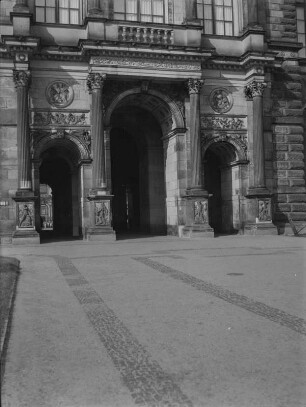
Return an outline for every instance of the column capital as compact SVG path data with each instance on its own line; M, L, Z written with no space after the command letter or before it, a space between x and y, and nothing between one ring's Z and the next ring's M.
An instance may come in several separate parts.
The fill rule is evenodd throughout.
M90 93L92 91L95 89L103 89L104 83L106 79L106 74L92 73L90 73L87 78L87 87Z
M257 96L262 97L264 91L267 86L268 85L264 82L261 82L254 80L252 82L248 83L245 87L245 94L246 98L251 100L252 99Z
M202 86L204 84L204 80L197 79L191 78L189 79L188 80L187 85L189 94L199 94Z
M23 87L27 87L30 85L31 75L30 71L25 71L13 70L13 78L15 85L16 88Z

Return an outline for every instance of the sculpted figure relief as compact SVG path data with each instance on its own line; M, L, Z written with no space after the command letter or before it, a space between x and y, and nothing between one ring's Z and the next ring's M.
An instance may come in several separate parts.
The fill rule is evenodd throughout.
M19 224L19 228L32 228L34 227L33 208L33 204L29 203L27 204L19 204L18 206Z
M208 223L208 205L207 201L195 201L194 204L194 222L198 224L201 224Z
M56 81L52 83L47 87L46 91L46 95L48 102L52 105L56 107L65 107L69 105L70 105L73 100L74 94L72 89L66 82L62 81Z
M213 110L217 111L219 113L224 113L228 111L232 108L233 102L232 98L230 94L227 89L221 88L212 91L209 97L210 104Z

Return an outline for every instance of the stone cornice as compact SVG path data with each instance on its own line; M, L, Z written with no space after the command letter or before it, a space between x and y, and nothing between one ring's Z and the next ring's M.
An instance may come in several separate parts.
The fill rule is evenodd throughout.
M40 38L36 37L32 37L12 36L5 35L3 36L2 37L2 41L7 52L13 53L22 51L23 52L28 52L32 53L37 50L40 46Z

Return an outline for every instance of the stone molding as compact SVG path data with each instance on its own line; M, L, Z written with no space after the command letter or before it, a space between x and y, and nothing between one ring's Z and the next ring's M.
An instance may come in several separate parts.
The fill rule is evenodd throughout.
M87 87L89 92L91 92L96 89L98 89L102 90L106 79L106 74L94 73L90 73L87 78Z
M188 91L190 95L193 94L199 94L204 83L204 80L197 79L191 78L190 78L187 83L187 85Z
M200 120L201 120L201 129L223 130L246 130L246 127L245 118L241 117L225 116L212 116L204 115L206 116L201 116Z
M83 113L69 112L47 111L38 111L32 113L32 124L35 126L80 126L89 125L89 113L81 112Z
M31 79L31 75L30 71L25 71L13 70L13 78L15 85L16 88L21 87L29 87Z
M191 63L190 61L184 62L181 60L177 61L165 60L156 58L147 60L142 58L137 57L135 58L130 56L124 57L111 57L95 56L91 58L90 65L116 66L131 67L154 69L177 70L201 71L201 66L199 62Z
M267 86L268 85L264 82L262 82L256 81L254 80L245 86L245 95L247 99L251 100L255 97L262 97L265 89Z

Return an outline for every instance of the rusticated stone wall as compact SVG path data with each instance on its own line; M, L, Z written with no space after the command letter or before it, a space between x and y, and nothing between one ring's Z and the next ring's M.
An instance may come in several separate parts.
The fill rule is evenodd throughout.
M294 221L302 221L306 220L306 200L305 177L304 144L303 92L304 88L301 73L301 69L297 60L290 59L284 62L282 68L274 76L274 80L272 86L273 110L274 121L273 130L274 160L274 169L276 188L276 212L275 216L277 221L286 221L289 213Z
M289 41L293 42L297 40L296 11L296 7L295 0L266 0L267 15L267 19L268 19L266 28L267 28L268 35L272 40L276 40Z
M0 241L3 243L10 243L12 231L15 229L15 204L12 198L17 190L17 139L16 116L16 93L12 76L2 76L0 79L0 87L1 91L0 100L0 183L1 187L0 192Z

